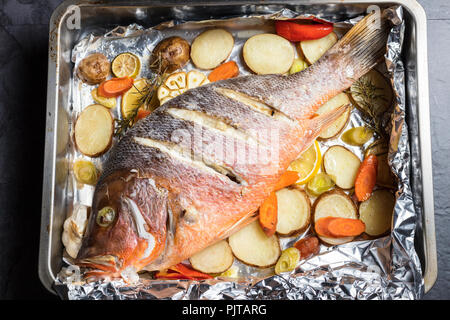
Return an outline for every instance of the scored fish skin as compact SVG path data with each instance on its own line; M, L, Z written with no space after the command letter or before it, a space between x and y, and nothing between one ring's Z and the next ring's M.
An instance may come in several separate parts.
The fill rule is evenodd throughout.
M256 218L255 213L291 162L307 149L322 130L340 116L345 108L314 118L315 111L327 100L351 86L353 82L373 67L383 52L379 42L385 29L376 32L370 31L364 23L367 17L355 27L320 60L302 72L290 76L274 75L253 75L216 82L190 90L168 101L146 118L140 121L113 147L95 191L91 216L77 259L77 264L101 270L112 276L120 276L120 272L131 265L137 270L161 270L184 260L200 250L238 230ZM97 214L105 205L114 208L117 216L111 225L103 228L96 223ZM357 43L352 32L360 36Z

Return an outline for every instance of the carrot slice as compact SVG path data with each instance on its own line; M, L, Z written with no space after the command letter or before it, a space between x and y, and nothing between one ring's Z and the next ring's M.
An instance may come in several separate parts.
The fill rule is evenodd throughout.
M213 278L209 275L204 273L199 272L189 268L183 264L181 263L180 263L176 265L169 268L169 270L172 270L177 272L191 279L198 280L209 279Z
M116 97L121 95L130 89L133 85L133 78L127 77L124 77L120 78L115 78L102 82L99 87L97 91L99 95L103 97L108 98Z
M371 195L376 183L377 173L377 169L378 163L377 156L372 154L365 158L363 162L360 166L357 173L355 181L355 194L359 202L365 201L369 199Z
M275 187L275 191L280 190L295 183L299 178L298 172L294 171L286 171L281 177Z
M208 76L208 80L211 82L228 79L231 78L236 77L239 73L239 69L237 64L233 61L229 61L229 62L224 63L215 68Z
M259 210L259 221L262 228L266 235L270 237L275 233L278 220L277 203L277 199L275 191L279 190L291 185L296 182L299 178L298 173L294 171L286 171L281 177L277 184L276 183L275 190L270 195L264 202L261 206Z
M329 222L328 226L328 230L332 235L334 237L346 237L357 236L365 231L365 226L364 222L358 219L340 218L336 218Z
M272 192L268 198L264 202L261 206L259 210L259 221L262 228L265 233L268 237L272 236L275 232L278 219L277 218L277 198L275 192Z
M319 236L332 237L334 236L329 232L328 226L330 222L339 218L333 217L325 217L318 219L315 223L315 230L316 232Z

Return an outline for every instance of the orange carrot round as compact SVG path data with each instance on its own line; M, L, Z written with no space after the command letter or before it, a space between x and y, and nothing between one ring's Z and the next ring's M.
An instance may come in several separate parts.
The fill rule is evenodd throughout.
M331 217L327 217L321 218L316 221L315 222L315 230L316 232L319 236L332 237L334 236L329 232L328 227L329 223L335 219L339 219L338 218L329 216Z
M268 198L264 202L261 206L259 210L259 221L262 228L266 235L270 237L274 234L276 230L277 221L277 198L275 192L272 192Z
M363 162L358 170L357 175L355 181L355 194L359 202L365 201L369 199L375 186L376 182L378 161L377 156L372 154L365 158Z
M208 80L212 82L216 81L223 80L235 77L239 74L239 69L237 64L233 61L229 61L229 62L224 63L215 68L208 76Z
M358 219L338 218L331 221L328 225L328 231L335 237L346 237L357 236L365 231L365 226L364 222Z
M294 171L286 171L281 177L277 184L276 183L275 189L276 191L284 188L293 184L299 180L299 177L298 172Z
M123 77L121 78L115 78L102 82L98 88L97 92L100 96L108 98L116 97L121 95L131 88L133 85L133 78L127 77Z

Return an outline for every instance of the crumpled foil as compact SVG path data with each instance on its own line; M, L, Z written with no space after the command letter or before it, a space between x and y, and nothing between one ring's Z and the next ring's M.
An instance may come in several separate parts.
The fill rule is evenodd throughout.
M62 298L75 299L292 299L365 299L369 300L390 299L418 299L422 297L424 289L420 262L414 247L415 230L420 221L420 213L415 208L410 183L411 156L409 146L407 125L405 119L405 75L400 53L402 48L404 29L403 12L401 6L388 8L393 25L388 39L384 73L390 78L394 91L395 99L392 113L388 113L385 119L386 128L390 130L390 140L389 163L398 180L392 229L390 235L374 240L361 240L334 247L322 246L319 254L306 260L301 260L294 272L273 276L273 269L262 270L246 266L235 260L234 266L239 270L239 278L217 278L203 281L177 280L154 280L142 275L138 278L131 277L126 280L102 281L86 283L82 281L78 267L71 264L71 260L66 256L65 265L57 277L54 287ZM202 28L213 26L232 26L236 43L231 57L240 65L243 74L250 74L240 56L241 47L247 38L254 34L273 30L273 25L266 23L269 19L308 18L312 17L285 9L262 16L243 16L238 18L192 22L170 21L146 30L135 24L125 27L119 27L101 36L88 35L73 48L72 57L75 67L80 60L93 51L102 52L111 60L117 54L131 48L142 57L142 74L149 72L147 63L150 51L162 38L179 34L191 42ZM90 87L82 83L74 77L72 88L73 120L84 105L90 104ZM75 203L91 204L93 188L72 189L69 198ZM347 30L362 17L357 17L345 21L333 20L337 33ZM350 126L364 125L364 119L357 109L352 112ZM294 238L281 239L281 244L284 249L309 232ZM339 138L325 143L329 145L342 144ZM74 149L71 157L82 157ZM351 149L362 158L362 151ZM100 167L104 158L95 160ZM120 112L116 111L115 117L120 118ZM190 63L185 70L193 68Z

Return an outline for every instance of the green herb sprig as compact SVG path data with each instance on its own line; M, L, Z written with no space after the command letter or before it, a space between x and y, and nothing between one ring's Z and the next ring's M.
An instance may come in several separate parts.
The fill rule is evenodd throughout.
M162 59L160 53L156 58L150 59L152 62L149 67L152 72L151 78L143 80L146 82L144 88L138 89L133 83L133 86L137 92L140 96L136 103L134 104L135 106L126 118L120 119L115 119L115 123L116 121L114 136L119 137L122 135L136 123L136 119L139 111L142 107L143 108L148 111L152 105L152 102L155 101L157 90L159 86L163 83L165 72L162 68Z
M381 118L381 114L377 108L377 100L387 101L384 95L382 88L378 87L367 77L363 76L354 82L352 89L352 94L359 98L358 103L361 108L371 119L373 123L370 125L373 130L377 132L381 136L385 136L384 130L382 128Z

